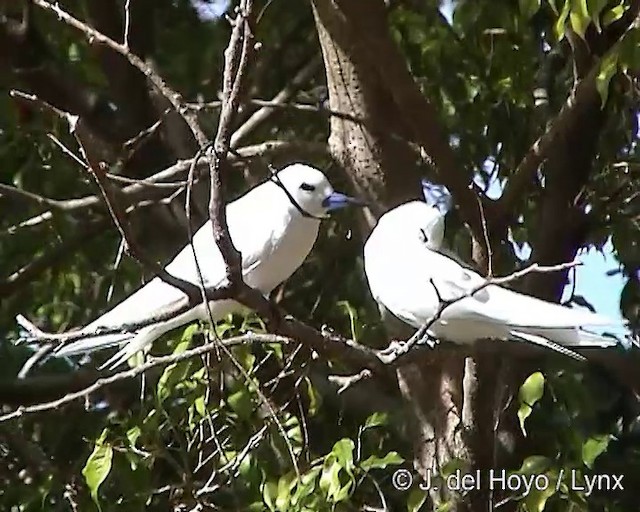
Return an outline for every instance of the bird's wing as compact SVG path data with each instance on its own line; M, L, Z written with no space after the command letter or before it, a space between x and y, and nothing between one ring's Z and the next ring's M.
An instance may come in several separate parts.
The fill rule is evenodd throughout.
M99 327L116 327L137 322L154 316L169 309L178 302L184 299L184 294L176 288L158 278L154 278L112 309L84 328L90 330ZM226 277L226 270L222 255L214 239L211 223L207 221L194 235L193 244L197 257L197 266L192 247L188 243L166 267L167 273L200 286L199 270L206 287L222 285ZM271 232L262 220L258 226L249 224L246 211L236 201L227 206L227 218L232 241L241 252L243 274L250 272L270 253L272 242Z
M474 293L486 280L473 270L466 268L444 255L425 249L425 265L429 268L430 278L444 300L454 300L465 295L472 295L449 307L447 313L451 316L466 318L482 318L514 327L524 328L528 327L546 329L569 328L587 326L614 325L614 321L606 317L586 311L567 307L522 294L497 285L489 285Z

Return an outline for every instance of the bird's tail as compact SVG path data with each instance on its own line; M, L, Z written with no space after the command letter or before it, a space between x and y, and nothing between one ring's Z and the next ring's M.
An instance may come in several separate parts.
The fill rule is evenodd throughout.
M92 352L109 348L131 339L137 335L134 333L111 333L107 334L101 334L89 335L78 340L65 345L54 352L57 357L64 357L92 353Z
M146 349L150 348L154 340L170 330L164 323L153 325L144 328L137 332L133 338L129 341L115 354L104 363L99 369L114 369L124 363L137 353Z
M109 334L92 336L67 345L57 352L57 356L67 356L88 353L108 348L126 341L122 348L103 365L100 369L108 368L113 369L126 361L138 352L143 350L159 337L173 329L202 317L202 312L204 308L200 305L169 320L144 327L134 333L124 334Z
M540 346L552 350L581 362L587 361L585 357L566 347L552 340L545 336L517 330L513 330L509 332L513 338Z
M565 346L578 347L586 347L608 348L617 346L621 343L619 339L612 335L600 334L593 333L580 328L538 328L534 329L527 329L526 332L532 332L537 335L552 339L557 343Z

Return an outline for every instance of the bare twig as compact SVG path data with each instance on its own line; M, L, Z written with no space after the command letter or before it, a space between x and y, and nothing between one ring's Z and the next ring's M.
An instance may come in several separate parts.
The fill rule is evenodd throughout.
M372 377L372 373L369 369L365 369L358 373L359 374L345 376L341 375L330 375L328 378L329 381L339 386L338 394L341 394L345 391L350 387L363 380L368 379Z
M255 98L245 100L245 103L261 107L267 107L271 109L294 110L305 112L313 112L325 115L328 117L335 117L353 122L359 124L364 124L366 121L346 112L342 112L331 109L323 104L315 104L285 101L279 101L275 99L267 100ZM203 109L209 109L218 108L222 105L220 101L211 101L213 102L188 104L189 108L199 111Z
M190 302L195 303L199 299L200 293L199 287L190 282L172 275L156 262L147 257L145 253L137 243L130 231L128 222L125 216L119 207L117 199L110 193L109 184L106 179L105 172L100 163L91 162L87 154L82 147L80 139L77 138L78 143L88 163L88 171L94 179L105 202L108 211L125 244L130 255L144 267L149 269L153 272L154 276L183 292L188 297Z
M385 364L394 364L403 356L410 352L412 348L422 340L430 328L442 315L446 309L452 305L476 294L491 285L501 285L514 281L534 272L539 273L547 273L560 271L580 265L580 261L548 266L542 266L536 263L503 277L492 277L488 278L480 285L454 299L448 300L444 300L440 295L438 290L434 284L434 289L438 297L438 307L435 313L418 330L407 342L398 346L394 346L391 350L388 349L379 354L381 361Z
M260 109L253 113L233 134L230 141L231 147L236 147L244 139L259 125L273 113L275 105L286 103L298 89L315 74L320 67L321 63L321 59L319 55L315 55L293 78L271 101L272 105L263 104Z
M100 378L90 385L78 391L70 393L56 400L27 407L21 407L0 417L0 423L34 413L55 409L75 400L86 396L106 386L122 380L133 378L157 366L164 366L202 355L216 349L218 341L176 354L159 357L151 357L142 365L115 374L107 377ZM251 333L224 340L220 342L227 347L235 346L247 343L289 343L291 339L271 334L261 334Z
M183 118L201 147L207 144L207 138L198 123L197 116L184 108L182 97L167 84L152 68L139 57L131 52L128 45L119 43L73 16L64 10L58 2L52 3L45 0L33 0L34 4L55 14L60 20L82 32L86 35L90 43L95 42L102 44L125 57L129 63L142 72Z
M123 43L126 48L129 48L129 44L130 20L131 17L130 12L130 0L126 0L124 8L124 26Z
M487 264L487 276L492 278L493 274L493 253L490 240L487 221L485 216L484 207L481 198L478 196L476 196L481 217L481 223L485 246L486 246Z
M213 145L214 154L209 165L210 191L209 214L212 225L214 239L223 256L226 267L227 277L231 288L242 282L241 271L241 257L234 245L229 234L226 218L226 204L224 198L224 191L220 175L227 165L227 156L230 148L233 120L237 112L243 87L243 78L248 64L249 56L253 49L253 35L251 31L249 15L251 15L252 0L242 0L235 19L232 22L233 28L229 43L225 53L225 62L223 78L223 89L222 94L223 100L217 132Z
M147 178L139 179L128 178L107 173L110 179L133 184L122 189L120 194L131 197L131 201L157 197L158 193L149 188L174 188L179 185L183 187L186 182L174 182L168 181L187 174L192 163L193 159L179 161L167 168ZM298 153L306 155L324 155L328 152L326 144L300 141L282 141L274 140L240 148L227 156L230 162L235 163L241 160L258 157L275 156L281 154ZM28 200L41 201L52 209L23 221L7 230L6 234L12 234L22 228L37 226L52 219L53 215L53 209L63 212L71 212L91 208L104 208L104 203L99 195L94 195L71 199L59 200L44 198L34 193L26 193L34 195ZM0 184L0 190L17 197L25 194L10 185ZM206 156L198 165L198 168L206 166L210 157Z

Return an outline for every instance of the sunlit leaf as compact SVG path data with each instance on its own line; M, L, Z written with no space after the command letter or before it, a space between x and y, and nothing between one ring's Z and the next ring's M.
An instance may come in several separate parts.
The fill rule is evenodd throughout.
M388 453L383 457L381 458L377 456L373 455L362 461L359 465L363 470L368 471L372 469L382 469L388 466L403 464L404 460L397 452L393 451Z
M555 482L549 479L551 485L539 489L534 486L524 498L524 502L527 512L544 512L548 499L556 493Z
M539 399L543 396L545 379L541 372L535 372L527 378L521 387L519 393L520 407L518 411L518 416L522 432L526 436L525 422L532 412L532 408Z
M100 487L110 473L112 467L113 453L113 447L105 441L108 432L105 428L100 437L96 442L94 449L87 460L82 472L84 478L93 500L100 509L98 493Z
M563 39L565 35L566 21L569 16L571 8L571 4L572 0L564 0L564 4L559 16L554 26L554 32L558 40Z
M601 99L601 107L604 107L607 101L609 94L609 86L612 78L615 74L617 70L618 54L615 49L606 54L600 64L600 70L596 78L596 87Z
M612 435L600 435L589 438L582 446L582 460L588 468L592 469L596 458L606 451L612 438Z
M365 423L364 428L365 429L373 428L386 425L388 421L388 414L386 413L376 412L368 417Z
M574 32L583 39L588 26L591 22L591 18L587 6L587 0L571 0L571 8L569 17L571 26Z

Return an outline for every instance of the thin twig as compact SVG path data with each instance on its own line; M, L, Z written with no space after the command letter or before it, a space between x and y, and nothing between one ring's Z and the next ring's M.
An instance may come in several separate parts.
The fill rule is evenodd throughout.
M44 403L25 407L21 407L0 417L0 423L29 414L55 409L63 405L88 395L106 386L122 380L133 378L155 367L168 365L196 357L216 349L218 341L179 353L160 357L151 357L142 365L96 380L93 384L73 393L69 393L59 399ZM235 346L247 343L262 343L266 344L277 343L285 344L291 342L289 338L271 334L248 333L243 335L227 339L219 342L228 347Z
M493 277L493 252L491 246L490 239L488 231L488 226L482 201L480 197L476 196L481 217L481 224L484 238L484 242L486 247L487 261L487 277Z
M457 303L478 293L489 286L505 284L514 281L534 272L539 273L548 273L560 271L575 267L581 264L579 261L568 262L549 266L542 266L536 263L503 277L493 277L485 279L482 284L465 293L451 300L444 300L440 295L438 290L434 284L434 289L438 298L438 307L435 312L418 330L407 342L398 346L394 346L391 350L387 350L378 354L384 364L393 364L397 363L399 359L411 351L414 346L421 341L430 328L442 315L446 309L452 305Z
M279 101L275 99L268 100L253 98L245 100L245 103L261 107L267 107L271 109L294 110L305 112L312 112L324 115L328 117L335 117L353 122L359 124L365 123L365 120L348 113L331 109L323 104L315 104L284 101ZM221 105L221 101L212 101L205 103L197 103L187 104L188 107L197 111L205 109L218 109Z
M33 0L34 4L55 14L60 20L82 32L86 35L90 43L95 42L102 44L125 57L130 63L146 76L149 80L170 103L179 115L184 119L200 146L204 146L207 142L207 138L198 123L197 116L184 108L182 97L167 84L153 68L136 55L132 53L127 45L119 43L73 16L64 10L58 2L52 3L45 0Z

